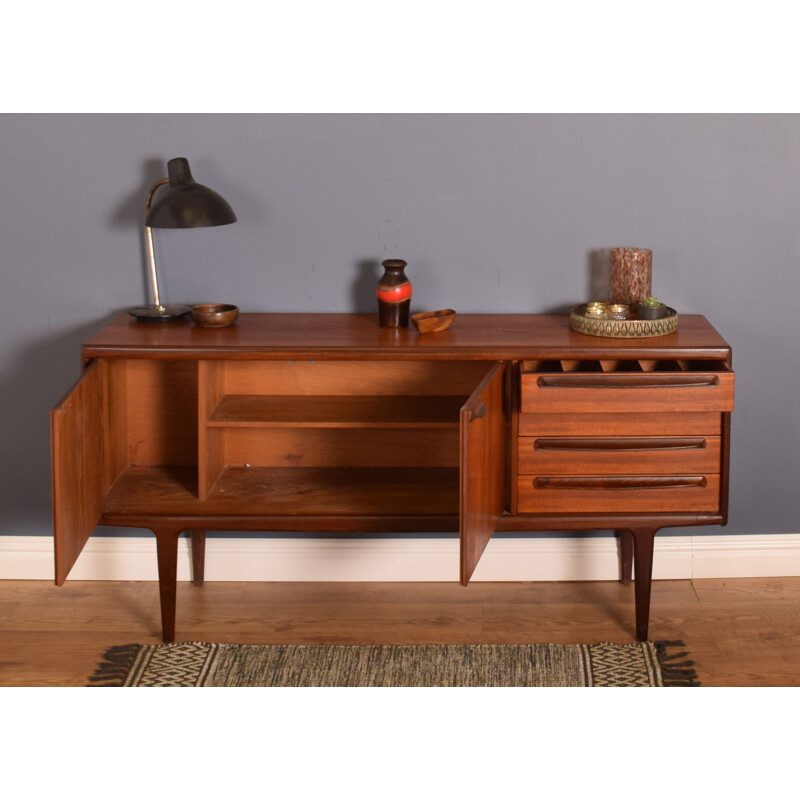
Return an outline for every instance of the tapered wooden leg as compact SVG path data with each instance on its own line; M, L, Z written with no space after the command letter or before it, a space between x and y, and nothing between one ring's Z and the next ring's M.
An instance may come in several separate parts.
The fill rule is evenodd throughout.
M178 541L181 531L169 529L157 529L153 531L156 537L162 626L162 638L164 642L174 641L175 635L177 564Z
M205 531L199 530L194 530L190 531L191 541L192 573L193 584L199 586L203 585L204 579L205 550L206 540L206 535Z
M630 584L632 579L633 557L633 536L630 531L624 530L617 531L620 569L620 582L626 585Z
M634 543L635 594L636 618L636 638L640 641L646 641L648 636L654 540L658 528L638 528L630 530Z

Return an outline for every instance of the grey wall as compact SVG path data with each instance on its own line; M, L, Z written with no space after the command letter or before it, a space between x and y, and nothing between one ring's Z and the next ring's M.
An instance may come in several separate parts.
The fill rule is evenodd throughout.
M246 311L371 311L378 261L391 256L408 260L417 310L451 306L462 312L546 312L590 299L590 253L614 245L644 246L654 250L653 292L683 313L704 313L734 348L738 403L733 419L730 532L798 532L800 461L797 406L800 395L796 330L800 316L800 116L701 115L4 115L0 116L2 308L0 315L0 421L3 447L0 518L1 534L46 534L51 532L48 411L78 376L78 346L117 311L147 301L142 221L147 188L164 175L167 158L188 156L196 179L217 189L235 208L240 222L226 228L155 232L164 299L173 302L233 302Z

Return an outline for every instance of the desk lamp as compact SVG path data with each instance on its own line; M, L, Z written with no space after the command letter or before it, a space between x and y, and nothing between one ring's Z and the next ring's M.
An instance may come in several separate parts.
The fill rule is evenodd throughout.
M141 306L130 309L130 313L139 320L153 322L165 322L178 319L190 311L190 307L183 305L163 305L160 298L153 241L152 228L189 228L218 226L234 223L237 219L231 207L220 195L203 185L196 183L192 176L187 158L170 159L167 164L169 177L156 182L148 193L145 210L145 225L154 305ZM166 184L166 188L160 193L156 202L152 202L156 191Z

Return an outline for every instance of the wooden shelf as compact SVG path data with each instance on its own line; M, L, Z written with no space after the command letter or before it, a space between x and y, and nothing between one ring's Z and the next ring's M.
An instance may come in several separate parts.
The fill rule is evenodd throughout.
M169 516L212 516L263 517L288 515L301 518L379 516L400 517L445 515L457 517L459 505L459 477L457 468L432 468L410 469L384 468L304 468L226 467L215 482L206 500L198 500L196 469L192 467L132 467L123 471L106 495L104 520Z
M336 395L302 396L229 395L223 397L211 414L208 423L209 427L334 427L375 428L400 427L427 428L458 427L460 410L467 398L463 396L342 396Z

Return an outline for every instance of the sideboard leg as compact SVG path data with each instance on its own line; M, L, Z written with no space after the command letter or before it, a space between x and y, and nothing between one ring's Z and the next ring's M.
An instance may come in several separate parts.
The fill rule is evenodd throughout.
M636 528L630 530L634 543L635 594L636 618L636 638L640 641L646 641L648 636L654 542L658 528Z
M633 556L633 536L630 531L624 530L617 531L619 560L620 564L620 582L628 586L632 580Z
M156 537L162 626L162 638L164 642L173 642L175 635L177 568L177 560L178 542L181 530L159 528L153 530Z
M204 582L205 548L206 544L206 532L202 530L194 530L190 531L191 543L192 569L192 580L194 585L198 586L202 586Z

